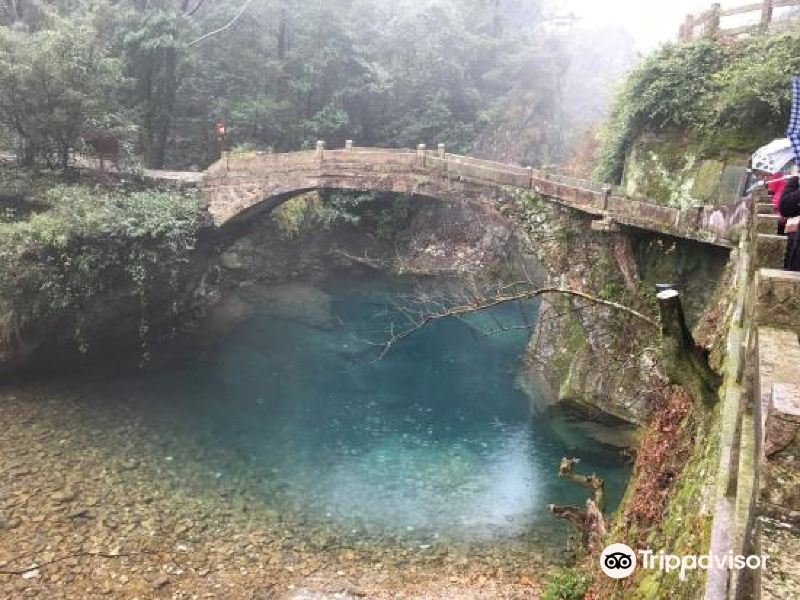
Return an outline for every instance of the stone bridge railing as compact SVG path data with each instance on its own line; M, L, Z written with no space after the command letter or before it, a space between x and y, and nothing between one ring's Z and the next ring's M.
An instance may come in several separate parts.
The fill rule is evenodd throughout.
M498 197L510 189L533 191L557 203L613 223L729 247L745 224L748 206L744 199L732 205L716 207L701 206L690 210L681 210L615 194L615 189L598 182L562 176L551 171L518 166L447 153L442 144L434 151L421 145L415 150L353 147L350 142L345 149L329 150L320 141L315 150L280 154L258 153L229 154L208 169L203 184L210 210L216 222L221 225L264 203L276 205L291 195L305 190L324 188L363 191L375 190L424 195L446 199Z

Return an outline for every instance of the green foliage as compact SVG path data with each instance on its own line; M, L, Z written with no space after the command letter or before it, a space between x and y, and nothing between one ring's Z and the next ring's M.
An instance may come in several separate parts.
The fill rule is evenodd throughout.
M136 83L129 108L136 110L140 116L140 140L146 164L157 169L163 166L170 127L175 109L183 56L183 43L184 30L181 26L181 15L171 7L133 12L124 28L124 59L128 72Z
M319 192L312 192L289 199L272 212L272 218L277 225L280 235L287 239L297 238L306 230L328 230L335 224L350 223L357 223L360 217L351 211L361 202L372 199L373 194L331 194L326 197Z
M410 214L411 199L409 196L397 194L388 195L390 206L385 210L378 211L375 216L375 221L374 228L377 238L389 240L396 236L398 231L404 228Z
M142 327L146 333L147 296L153 285L177 285L178 272L187 261L195 245L197 233L205 220L199 196L153 191L128 193L99 191L80 185L60 185L51 189L46 196L51 209L22 221L0 223L0 259L4 267L0 272L0 336L10 340L31 321L61 315L76 315L76 338L84 346L80 332L79 311L108 289L127 289L140 298L142 310Z
M16 134L23 143L23 155L29 162L38 156L66 165L70 150L76 146L82 130L89 126L106 123L113 118L112 94L123 84L120 61L113 57L108 46L102 42L92 20L88 17L62 18L50 14L49 27L30 32L16 27L0 27L0 123Z
M644 133L672 129L682 130L697 138L704 153L717 156L728 150L750 150L762 143L782 134L787 122L791 99L791 79L800 67L800 39L789 36L754 37L744 41L725 45L706 40L681 45L669 44L652 54L634 70L618 93L610 117L601 133L602 142L595 177L605 181L620 181L625 157L636 139Z
M582 600L588 591L591 582L588 577L574 570L564 570L554 576L550 581L541 598L543 600Z
M79 132L84 126L110 130L124 141L124 149L152 168L204 166L220 157L212 123L224 118L229 125L229 147L284 151L310 148L318 138L336 148L349 138L364 146L406 146L444 142L452 153L475 152L531 165L562 161L577 137L605 109L608 83L631 58L620 51L633 43L618 31L588 34L576 43L541 28L543 0L488 2L484 0L328 0L312 2L266 0L250 3L242 16L226 27L244 6L241 0L156 0L125 2L106 0L24 0L24 16L0 8L0 33L23 48L36 46L38 37L59 36L74 30L100 61L79 73L79 96L88 91L99 104L70 111L70 121ZM33 148L52 142L16 129L11 133ZM113 59L116 82L109 87L108 73L92 73ZM14 107L24 112L26 95L15 94ZM64 51L57 59L74 62L75 51ZM11 148L4 138L0 118L0 147ZM0 84L0 93L12 98L11 88ZM44 119L41 131L53 131Z
M72 142L84 125L116 129L152 167L205 165L219 157L212 126L221 117L230 125L230 146L284 151L313 146L316 139L325 139L332 148L351 138L361 145L406 146L444 142L452 151L467 152L524 74L526 87L536 84L536 117L558 106L558 77L552 50L533 43L542 0L491 3L480 0L428 0L289 2L281 0L255 1L232 25L195 43L203 34L226 26L242 7L240 0L117 2L106 0L34 1L23 19L0 11L0 92L18 113L29 110L31 122L41 122L41 132L54 131L52 121L74 125L68 136ZM22 66L37 61L49 69L45 89L32 78L24 87L13 79L29 72ZM45 144L28 126L14 133L30 144ZM531 99L516 96L510 104L528 106ZM42 106L31 112L25 101L33 99ZM67 39L69 45L48 42ZM0 121L13 126L12 117Z

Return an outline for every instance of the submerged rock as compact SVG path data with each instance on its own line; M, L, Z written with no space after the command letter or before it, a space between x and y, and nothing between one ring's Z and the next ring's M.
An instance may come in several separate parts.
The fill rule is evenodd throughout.
M330 296L319 288L299 282L270 286L256 284L241 288L240 293L242 297L256 306L259 313L280 319L298 321L311 327L323 329L332 329L337 325L332 313Z
M73 500L77 497L77 492L73 489L65 488L56 492L51 495L51 499L56 502L61 503L65 503L69 502Z

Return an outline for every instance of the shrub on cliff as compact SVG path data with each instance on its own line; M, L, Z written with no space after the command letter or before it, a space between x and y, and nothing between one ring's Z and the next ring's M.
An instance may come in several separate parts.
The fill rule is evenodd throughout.
M728 150L750 150L773 138L782 136L788 119L791 101L791 78L800 70L800 39L790 36L768 36L723 43L702 40L689 44L668 44L648 57L633 71L617 94L611 114L601 133L601 143L595 177L605 181L620 181L625 158L635 140L642 134L677 128L697 139L702 150L709 155L719 155Z
M178 272L188 260L206 218L199 195L157 191L123 192L100 190L78 185L59 185L48 191L45 198L51 209L21 221L0 223L0 313L0 350L12 348L29 324L57 318L71 320L79 346L86 346L81 327L84 307L110 289L127 290L139 298L142 308L142 328L146 328L147 293L155 282L177 285Z

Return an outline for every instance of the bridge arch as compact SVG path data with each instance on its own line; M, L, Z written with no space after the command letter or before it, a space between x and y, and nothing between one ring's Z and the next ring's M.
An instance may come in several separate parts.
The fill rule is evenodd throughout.
M447 175L444 162L436 157L426 157L425 164L421 164L417 152L377 149L369 150L327 151L321 161L318 152L299 152L287 154L250 154L221 160L209 169L203 187L209 211L218 227L243 221L256 213L270 211L294 196L313 190L338 190L354 192L385 192L432 198L445 201L472 201L495 202L509 195L510 190L494 183ZM530 180L528 172L523 169L520 184Z
M621 225L728 247L746 221L749 204L744 200L723 207L700 207L690 210L682 210L613 194L613 190L597 182L563 177L533 169L444 153L442 147L435 153L420 147L417 151L407 150L348 147L342 150L325 150L322 144L316 150L281 154L251 153L229 155L211 166L204 175L202 187L208 209L216 225L220 227L243 220L255 213L272 209L297 194L316 189L332 189L359 192L378 191L428 197L450 201L473 201L494 202L519 192L534 192L553 202L601 219L603 225Z

